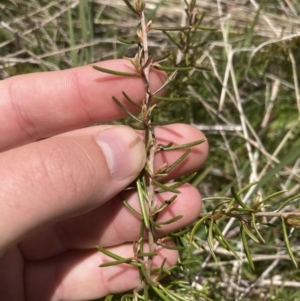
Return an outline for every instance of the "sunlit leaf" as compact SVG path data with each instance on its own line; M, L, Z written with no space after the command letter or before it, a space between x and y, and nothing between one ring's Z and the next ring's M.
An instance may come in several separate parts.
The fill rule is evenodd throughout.
M218 234L224 245L226 249L231 251L234 255L236 258L240 260L240 258L236 251L234 249L229 242L222 233L222 232L219 228L219 227L216 222L214 228Z
M247 223L243 223L243 229L246 234L254 241L257 243L259 243L259 241L251 231L246 224Z
M243 202L238 194L239 193L236 193L234 186L231 186L231 192L234 199L242 208L252 211L252 208L249 207Z
M192 67L170 67L159 65L154 65L153 68L164 71L178 71L176 72L185 71L190 71L194 68Z
M249 248L247 242L244 228L244 224L241 223L240 230L241 237L243 245L244 250L249 264L250 266L253 270L255 269L254 265Z
M210 216L208 215L206 215L204 216L195 223L197 224L195 224L191 233L190 242L191 243L194 238L195 235L199 228L206 220L210 218Z
M297 196L294 196L290 198L289 198L284 202L280 205L276 211L277 212L278 212L292 202L297 199L300 199L300 195L295 195Z
M290 244L286 227L285 220L282 216L281 218L281 222L283 235L285 244L290 258L296 268L298 268L298 266L297 261L296 261L292 251L291 248Z
M99 66L93 65L92 67L96 70L105 73L119 76L132 77L141 77L141 74L137 73L125 72L113 70L104 68Z
M146 202L144 197L144 193L140 179L139 179L136 181L138 194L139 200L139 201L142 213L144 224L145 222L145 226L148 230L150 227L150 225L148 211L146 206Z
M158 151L169 151L181 149L188 148L201 144L207 140L205 139L200 139L202 140L197 140L189 143L178 145L173 145L164 147L162 146L158 148Z
M255 214L252 213L251 215L252 219L252 223L253 227L255 230L258 236L261 241L261 242L265 243L265 241L263 237L261 235L257 227L256 222Z
M208 230L208 234L207 239L208 245L212 256L216 263L218 262L218 260L215 254L214 249L214 244L213 242L214 238L213 234L214 222L212 219L209 224Z

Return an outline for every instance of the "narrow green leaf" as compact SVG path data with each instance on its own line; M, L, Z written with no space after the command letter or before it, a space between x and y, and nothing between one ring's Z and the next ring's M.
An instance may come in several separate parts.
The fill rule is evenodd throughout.
M258 181L254 181L256 182L252 182L243 187L240 191L237 192L237 196L238 194L239 196L245 192L253 186L259 183Z
M186 247L185 246L171 245L164 244L160 242L157 242L157 246L158 245L164 248L164 249L175 250L182 251L186 250Z
M248 210L252 211L252 208L249 207L241 200L239 195L237 194L239 193L236 193L234 186L231 186L231 192L235 201L243 208Z
M134 7L130 2L129 0L123 0L129 9L135 14L139 17L139 14Z
M112 301L114 297L114 295L110 295L106 296L106 297L104 301Z
M275 228L279 225L277 225L271 223L265 222L261 222L261 225L270 227Z
M144 124L139 124L141 123L137 124L136 124L132 122L131 122L128 120L126 120L125 123L127 125L134 129L139 130L145 130L146 128Z
M255 269L254 264L251 257L251 253L250 253L246 238L244 227L244 224L241 223L240 228L240 232L243 245L243 249L244 248L247 259L250 266L253 270Z
M97 250L111 258L115 259L115 260L120 263L115 263L117 264L124 263L128 263L134 266L140 267L141 265L141 263L133 261L132 260L131 258L124 258L116 254L115 254L100 246L96 246ZM99 266L107 265L104 263ZM112 264L113 263L112 265L114 265L114 262L113 260ZM106 263L108 264L112 262L110 262Z
M145 230L145 225L143 221L140 225L140 231L139 235L140 239L138 242L139 242L139 253L143 253L144 252L144 248L145 234L146 236L145 232L146 228Z
M160 70L169 72L170 71L178 71L176 72L185 71L190 71L194 68L192 67L170 67L159 65L154 65L153 68Z
M196 37L198 27L200 27L204 18L205 14L205 11L204 11L198 20L193 26L193 28L192 32L193 32L191 36L191 40L194 40L195 35Z
M152 97L162 91L170 82L174 80L178 72L177 70L172 73L171 74L161 87L159 87L153 94L152 92Z
M142 121L129 111L116 97L112 96L113 99L118 106L124 111L132 118L136 121L142 124Z
M264 198L260 203L264 203L274 197L282 194L288 191L286 190L283 190L276 192Z
M125 199L123 202L123 203L127 209L131 211L134 215L141 219L143 218L141 214L136 211Z
M166 297L162 291L158 288L155 286L152 287L152 288L154 291L159 297L159 299L160 297L162 301L172 301L167 297Z
M125 72L113 70L104 68L99 66L93 65L92 67L96 70L101 72L110 74L119 76L136 77L141 77L141 74L137 73Z
M184 266L191 265L196 265L194 264L199 265L200 265L200 261L196 259L186 259L184 260L179 264L184 267Z
M166 31L162 31L168 38L178 49L183 50L183 46L179 43L176 41L175 37L173 37L170 33Z
M156 122L152 122L151 124L152 126L156 126L167 125L177 123L182 121L183 119L184 118L180 117L175 119L164 121Z
M233 199L230 197L221 197L215 196L217 197L207 197L202 199L202 201L207 201L222 200L226 200L226 202L229 202Z
M217 232L220 238L224 244L226 249L231 251L234 255L236 258L240 260L240 258L236 251L234 249L229 242L222 233L222 232L219 228L219 227L216 222L214 228Z
M224 249L228 250L227 246L226 245L220 236L216 235L214 235L214 240L215 238Z
M98 250L99 251L102 253L103 253L108 256L116 260L122 260L126 259L122 257L115 254L100 246L96 246L96 247Z
M133 262L132 258L129 258L121 260L107 262L99 265L99 267L106 267L113 266L126 263L127 264L131 264Z
M131 104L136 107L140 109L142 106L133 101L123 90L122 93L126 100Z
M155 281L158 281L164 274L165 276L166 269L165 271L164 266L166 262L167 258L164 258L158 270L159 271L152 271L157 273L157 276L155 276Z
M199 26L198 25L197 30L210 31L216 31L219 29L215 27L205 26Z
M170 199L163 202L158 209L155 210L154 215L156 215L161 212L174 202L177 197L177 195L175 195L170 198Z
M177 194L181 192L180 191L175 189L176 188L172 188L175 186L168 186L161 183L155 180L153 180L153 184L158 187L162 189L157 192L167 191L172 192Z
M158 253L154 252L146 252L144 253L140 253L138 254L138 258L149 257L153 257L158 255Z
M146 207L146 203L144 197L143 189L142 188L141 181L139 178L136 182L140 205L142 213L144 224L145 222L145 226L148 230L150 229L150 225L148 212Z
M208 139L200 139L202 140L197 140L189 143L178 145L172 146L174 145L163 147L165 146L160 146L158 149L158 151L169 151L181 149L188 148L190 148L197 145L201 144L207 140Z
M229 202L228 200L224 200L224 201L219 202L215 207L212 212L212 214L215 214L222 213L223 209L226 208L226 207Z
M159 57L153 60L154 63L158 63L163 61L167 59L171 54L171 52L170 52L165 55L161 57Z
M165 144L158 144L158 148L160 149L161 148L168 148L172 146L173 144L173 142L170 142L170 143L163 145Z
M275 211L278 212L283 208L287 206L289 204L296 199L300 198L300 195L295 195L297 196L294 196L290 198L281 204L277 210Z
M243 228L245 232L251 239L257 243L259 243L259 241L254 235L245 223L243 223Z
M183 215L178 215L180 216L177 216L173 218L163 222L155 222L153 221L154 224L160 227L161 225L165 225L173 223L181 219L182 219Z
M212 69L205 67L201 67L196 65L194 66L193 67L193 68L199 71L212 72Z
M211 217L208 215L205 216L201 218L201 219L197 221L193 227L193 228L191 232L190 238L190 242L188 243L191 243L194 238L195 235L197 231L202 224L203 223L208 219Z
M203 181L210 173L213 169L214 168L211 164L211 166L206 167L204 171L201 171L197 172L197 175L191 184L195 187L198 187Z
M218 263L218 260L215 254L214 250L213 239L214 239L213 236L214 221L212 220L211 219L208 230L208 235L207 240L210 251L212 256L216 263Z
M134 300L135 296L132 294L126 294L122 296L120 300L121 301L130 301Z
M68 21L69 39L70 40L71 52L72 66L78 66L78 56L77 51L73 48L75 48L75 44L74 25L74 21L72 17L72 13L71 4L69 0L67 3L68 7L67 11Z
M182 31L187 30L192 28L189 26L179 26L177 27L151 27L152 30L166 31L170 32L168 31Z
M298 268L298 265L293 254L288 237L285 221L286 220L282 217L281 216L281 220L283 235L285 244L290 258L296 268Z
M178 158L178 159L167 168L163 171L167 173L168 173L175 168L190 154L191 150L191 148L188 149L188 150L184 152L185 153Z
M265 241L263 237L261 235L257 227L256 223L255 214L252 213L251 215L252 219L253 228L254 228L258 236L261 241L261 242L265 243Z
M181 296L182 295L179 295L170 290L169 290L162 285L160 283L158 286L164 291L166 295L167 295L172 299L170 300L176 301L180 301L178 300L185 301L186 301L186 298Z
M79 7L78 5L79 12L79 16L81 33L81 37L82 41L86 43L89 42L89 33L91 33L89 26L89 24L87 18L87 12L89 4L89 3L83 0L79 0ZM90 58L90 54L88 50L89 49L84 49L84 58L86 62L91 62Z
M186 228L177 232L173 232L172 234L172 238L173 237L181 236L186 234L191 230L188 228Z
M189 183L194 177L196 173L196 172L192 174L179 181L169 187L173 188L171 189L177 188L181 186L186 183Z

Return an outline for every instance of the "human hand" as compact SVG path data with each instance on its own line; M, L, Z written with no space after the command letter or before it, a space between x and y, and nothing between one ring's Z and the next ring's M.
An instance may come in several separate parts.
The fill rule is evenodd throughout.
M120 265L103 268L97 266L111 259L94 249L97 244L124 257L133 256L132 244L139 238L140 221L127 210L116 195L130 184L138 175L144 166L145 158L142 132L137 132L125 126L102 125L85 127L97 122L105 122L124 117L124 112L111 100L112 94L122 101L132 112L136 113L134 107L124 100L121 92L125 91L135 101L141 103L144 93L143 79L113 76L97 72L88 66L63 71L38 73L13 77L0 82L0 178L0 238L0 301L87 300L135 288L139 283L138 271L129 265ZM182 219L159 230L158 235L163 235L185 226L197 218L201 207L201 199L196 189L187 183L179 189L181 193L173 204L159 216L160 220L167 220L178 215L184 215ZM176 124L155 129L158 142L165 144L171 141L180 144L202 139L204 135L189 125ZM168 177L174 178L197 170L206 158L208 150L207 142L192 148L191 154ZM156 169L166 162L170 164L183 154L184 149L156 154ZM167 256L167 266L177 263L177 251L159 249L153 264L158 265ZM131 71L131 64L124 59L99 63L102 67L124 71ZM151 71L151 91L156 90L165 81L165 75L157 71ZM136 191L124 191L124 195L132 207L140 211ZM170 197L169 192L157 196L158 203Z

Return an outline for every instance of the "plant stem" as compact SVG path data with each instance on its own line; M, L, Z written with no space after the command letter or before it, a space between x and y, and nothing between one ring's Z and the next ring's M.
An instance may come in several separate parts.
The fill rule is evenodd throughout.
M146 181L148 184L147 190L148 212L150 218L153 211L154 201L155 187L153 182L154 178L154 165L155 147L156 141L155 139L154 128L151 122L152 96L150 90L149 76L151 64L148 64L149 57L147 35L148 30L145 18L144 9L140 12L141 30L139 35L141 39L142 49L142 75L145 85L145 98L142 107L142 119L146 129L145 138L145 142L147 153L146 168L144 169L144 173L146 177ZM152 260L152 256L148 256L145 263L145 268L147 276L145 280L144 289L144 295L147 296L149 287L147 279L151 279ZM152 254L155 250L155 228L151 222L148 231L149 253Z

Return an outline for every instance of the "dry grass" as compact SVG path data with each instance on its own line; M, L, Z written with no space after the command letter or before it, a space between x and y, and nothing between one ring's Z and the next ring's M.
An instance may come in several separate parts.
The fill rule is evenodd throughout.
M192 71L187 77L193 79L192 83L188 80L185 93L193 99L186 108L187 121L207 133L211 146L211 155L207 164L199 174L200 189L205 198L203 212L209 212L220 202L211 196L229 196L232 182L240 189L250 182L259 181L259 185L248 190L242 197L245 202L250 204L258 195L262 198L279 190L287 191L270 203L270 211L274 210L288 197L300 192L300 161L297 146L300 135L300 92L299 87L300 5L298 0L267 0L262 10L258 12L260 0L197 0L199 12L206 11L203 25L216 27L216 32L204 31L198 40L204 44L197 54L197 65L209 68L211 72ZM109 59L122 56L127 51L116 38L131 35L136 23L130 16L122 0L95 0L84 7L85 17L80 17L80 0L30 1L23 0L0 5L1 22L0 27L0 78L30 72L63 69L92 62L101 59ZM232 253L215 243L215 251L220 263L213 262L209 253L204 231L199 233L199 240L203 242L203 249L194 251L201 262L200 271L192 274L192 285L200 289L207 289L207 296L216 300L300 300L295 292L300 286L300 274L291 264L279 228L260 228L267 244L249 243L256 269L253 273L249 268L239 236L239 226L234 218L220 224L224 235L231 241L242 260L234 260ZM184 0L147 0L147 8L152 9L158 8L154 18L155 26L166 26L185 25L187 21L184 11ZM157 55L174 47L163 33L156 31L151 36L150 46ZM298 262L300 257L299 229L290 227L289 234L293 251ZM299 208L299 198L282 210L295 211ZM92 25L88 16L89 8L93 12ZM176 56L178 62L182 59L183 54L177 51ZM278 219L274 218L267 221L278 225ZM84 22L88 35L81 33Z
M116 49L118 42L116 36L106 37L96 37L87 41L80 40L71 41L67 28L67 20L66 16L69 10L74 11L78 8L80 1L76 0L69 1L63 0L53 1L12 1L8 4L0 4L1 19L0 30L1 34L0 47L0 64L2 79L15 73L6 68L26 63L43 67L48 70L55 70L73 66L69 55L71 51L79 51L85 48L93 46L101 47L105 44L106 52L94 57L95 60L116 56ZM297 1L286 0L284 1L268 1L273 4L268 4L258 19L254 29L255 35L266 39L283 39L296 36L300 29L300 21L297 15L299 8ZM235 0L219 1L201 0L197 2L200 11L206 11L205 24L213 25L221 30L220 25L226 21L230 23L230 31L240 33L251 24L255 17L259 3L254 0L249 1ZM95 30L99 33L105 35L106 26L112 26L114 31L118 31L116 23L119 29L125 28L130 29L134 24L132 20L128 20L127 11L122 0L109 1L105 0L95 0L93 5ZM157 12L156 17L157 25L171 26L179 23L183 24L186 20L183 13L184 3L180 0L171 0L164 3ZM161 48L168 47L168 44L161 44L159 34L154 35L159 42L152 41L152 45ZM150 9L155 7L162 0L150 0L147 5ZM74 19L73 24L75 31L80 31L80 20Z

